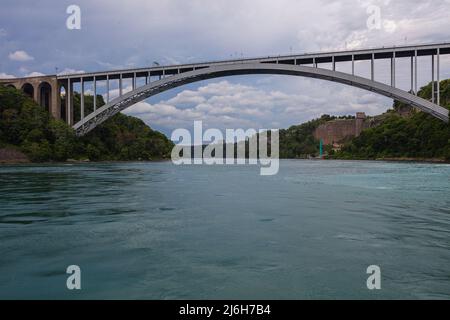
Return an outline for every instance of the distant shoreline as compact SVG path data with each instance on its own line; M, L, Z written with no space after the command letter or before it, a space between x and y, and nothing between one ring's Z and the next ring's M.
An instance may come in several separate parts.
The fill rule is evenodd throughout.
M375 159L379 161L398 162L410 162L429 163L436 163L449 164L450 162L450 161L444 159L434 158L429 159L427 158L385 158L381 159Z
M172 160L168 159L156 159L154 160L121 160L99 161L92 161L78 160L59 162L35 162L19 160L16 161L12 160L3 161L5 160L0 160L0 166L28 165L56 165L79 164L103 164L140 163L149 163L168 162ZM444 159L434 158L429 159L425 158L393 158L371 159L310 159L288 158L283 158L278 160L303 161L349 161L382 162L414 163L446 164L450 164L450 162Z
M446 164L450 164L450 161L446 160L442 158L420 158L400 157L388 157L388 158L366 159L354 158L356 159L340 159L336 158L332 159L324 159L322 160L327 160L336 161L334 160L343 161L367 161L388 162L400 162L423 163Z
M27 161L29 162L21 161L4 161L0 160L0 166L5 165L56 165L79 164L91 164L124 163L150 163L163 162L172 161L169 159L157 159L153 160L121 160L89 161L80 160L75 161L51 162L35 162Z

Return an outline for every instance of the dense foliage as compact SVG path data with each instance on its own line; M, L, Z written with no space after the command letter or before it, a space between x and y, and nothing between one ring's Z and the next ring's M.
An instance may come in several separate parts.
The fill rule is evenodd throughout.
M119 113L82 138L77 138L71 128L62 121L54 119L31 99L17 90L0 86L0 147L15 147L22 151L33 161L64 161L68 159L87 159L95 161L104 160L147 160L168 158L174 144L162 134L151 129L141 120ZM425 113L413 111L410 116L402 116L392 111L383 115L381 123L375 127L363 131L360 136L345 144L341 151L332 155L333 158L350 159L417 158L438 158L450 160L450 125L443 122ZM280 130L280 158L305 158L319 153L319 142L313 136L314 131L319 125L338 118L333 116L326 115L303 124ZM450 79L440 83L441 104L450 109ZM431 96L431 83L419 90L419 96L429 100ZM86 115L93 110L93 95L85 97ZM80 94L74 94L75 118L79 117ZM405 105L395 101L394 110L405 109ZM98 107L104 104L102 96L96 96ZM325 151L332 153L329 146L325 146ZM350 116L341 118L354 118Z
M403 117L394 112L389 112L386 116L382 124L373 128L363 131L359 137L355 138L334 156L338 158L355 159L411 158L438 158L450 160L450 125L443 122L426 113L420 112L413 112L411 116L407 117ZM440 87L441 95L441 105L450 109L450 80L441 81ZM431 99L431 83L421 89L418 94L423 98L427 99ZM394 109L398 109L404 107L400 102L394 102Z
M64 161L68 159L75 159L82 160L87 159L95 161L104 160L148 160L169 158L173 143L162 134L151 129L141 120L121 114L117 114L85 136L81 138L76 137L73 130L63 121L53 119L48 112L39 106L31 99L16 89L0 86L0 148L7 147L17 148L26 154L34 162L51 161ZM93 110L93 96L85 96L86 110ZM101 106L104 102L102 96L97 96L97 105ZM74 95L74 104L79 103L80 97L78 93Z
M142 120L119 113L108 120L80 139L82 143L82 149L77 153L84 154L90 159L95 161L100 160L144 160L165 159L169 157L174 144L163 134L153 130L145 124ZM85 96L85 105L88 112L93 111L93 96ZM102 96L97 95L97 107L105 104ZM80 94L75 94L74 99L74 103L76 106L80 98Z
M332 120L339 119L352 119L352 116L346 116L338 117L327 115L323 115L321 118L310 121L300 125L291 126L289 129L281 129L279 133L280 135L280 158L288 159L299 158L305 158L318 155L319 151L319 142L314 138L313 133L318 126Z
M40 107L31 99L14 88L8 88L0 86L0 147L13 146L17 147L22 151L33 161L46 161L50 160L61 161L65 160L73 155L74 149L74 143L76 139L72 129L63 122L50 117L47 111Z

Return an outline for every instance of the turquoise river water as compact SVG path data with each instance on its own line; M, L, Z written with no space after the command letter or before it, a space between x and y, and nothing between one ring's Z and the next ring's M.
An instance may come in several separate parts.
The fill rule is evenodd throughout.
M0 298L83 299L319 299L450 298L450 165L359 161L301 161L287 160L281 162L279 174L272 176L260 176L257 166L175 166L171 162L149 163L114 163L0 166ZM81 290L68 290L66 269L71 264L81 268ZM366 268L375 264L381 269L381 290L368 290Z

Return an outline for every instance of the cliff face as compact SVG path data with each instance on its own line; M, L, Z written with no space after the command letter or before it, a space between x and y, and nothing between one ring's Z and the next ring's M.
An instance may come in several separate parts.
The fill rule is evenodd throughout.
M333 120L319 126L313 133L314 137L318 140L322 139L325 145L331 145L335 143L339 143L345 140L359 136L362 130L369 128L373 125L372 121L367 120L364 113L357 113L355 119L339 119Z

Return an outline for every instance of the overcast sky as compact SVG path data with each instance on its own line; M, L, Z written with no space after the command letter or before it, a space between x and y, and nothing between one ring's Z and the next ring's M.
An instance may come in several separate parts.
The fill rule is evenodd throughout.
M0 78L55 73L55 67L60 72L93 71L149 66L155 61L161 64L172 64L245 57L412 44L450 42L450 0L347 0L336 1L316 0L312 1L288 0L132 0L125 1L103 0L40 1L2 0L0 15ZM284 76L238 76L200 82L157 96L128 109L125 113L135 115L143 119L152 127L169 134L173 129L181 127L191 128L194 120L203 120L205 126L220 128L284 128L324 114L353 114L360 110L372 115L382 112L391 106L391 100L362 90L324 81ZM70 30L66 28L67 7L74 4L81 8L81 30ZM398 81L401 88L409 89L409 61L398 61ZM424 71L431 63L429 58L420 59L419 78L420 86L431 80L431 75ZM388 61L377 61L377 81L388 82ZM442 59L441 78L450 77L450 60L447 56ZM381 21L377 28L371 23L375 7L379 8ZM357 64L357 74L366 75L368 64ZM338 70L347 71L350 65L338 65Z

